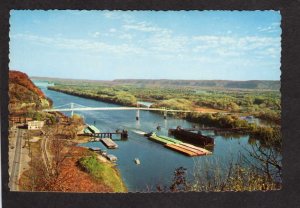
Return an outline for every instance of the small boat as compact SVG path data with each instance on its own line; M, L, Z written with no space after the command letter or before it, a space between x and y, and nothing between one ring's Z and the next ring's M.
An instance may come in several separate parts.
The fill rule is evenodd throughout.
M101 148L97 147L89 147L89 150L97 152L100 152L101 150Z
M108 157L106 158L113 162L116 162L117 161L117 157L115 155L109 154L105 157Z
M102 155L106 157L107 156L107 152L104 150L102 150L101 152L101 156Z
M134 160L137 165L139 165L140 164L140 160L137 158L134 159Z

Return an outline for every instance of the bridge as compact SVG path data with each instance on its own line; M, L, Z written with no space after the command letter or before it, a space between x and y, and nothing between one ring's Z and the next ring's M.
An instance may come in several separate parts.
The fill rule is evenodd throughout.
M168 111L169 112L180 113L184 113L197 112L195 111L181 110L177 110L162 108L138 107L140 106L134 107L92 107L84 106L79 104L73 103L69 103L64 105L53 107L55 108L47 109L42 110L45 112L55 112L59 111L64 112L71 112L71 116L73 116L75 110L76 111L116 111L131 110L135 110L136 112L136 120L139 120L140 114L140 110L145 111L159 111L164 113L164 119L166 119Z

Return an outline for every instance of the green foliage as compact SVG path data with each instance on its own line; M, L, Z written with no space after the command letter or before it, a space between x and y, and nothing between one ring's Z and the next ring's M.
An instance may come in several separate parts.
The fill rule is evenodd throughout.
M203 124L208 126L212 126L222 128L245 128L249 126L248 122L244 120L242 120L237 117L233 115L229 115L220 113L213 114L209 113L203 114L195 113L191 113L187 115L187 120L189 120L198 123Z
M30 110L31 111L26 112L25 115L25 116L33 119L34 120L42 121L46 120L47 116L48 115L44 112L42 112Z
M78 85L66 85L60 84L48 88L50 89L59 91L70 94L92 99L129 106L136 106L137 101L147 101L155 103L151 107L162 107L171 109L190 110L194 110L198 108L208 108L246 115L252 115L258 118L280 124L280 114L281 108L279 91L261 90L237 90L227 89L205 88L181 86L180 85L171 87L161 87L158 85L141 85L135 84L129 85L103 84L82 84L78 83ZM232 121L228 118L221 122L229 126L241 127L245 124L241 121ZM156 83L155 79L152 83Z
M114 192L126 192L126 188L121 178L118 174L117 171L111 164L107 163L101 162L97 159L96 155L94 155L90 156L84 157L79 160L79 165L86 171L90 174L97 180L100 182L105 184L110 187L113 191Z
M193 102L185 99L170 99L166 100L160 101L152 105L152 107L163 108L175 109L182 110L189 110L194 108L194 106Z

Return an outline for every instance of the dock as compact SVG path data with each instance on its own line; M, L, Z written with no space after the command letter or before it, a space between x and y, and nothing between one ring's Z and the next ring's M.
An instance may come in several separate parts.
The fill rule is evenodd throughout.
M110 149L114 149L118 148L118 146L112 139L108 138L101 138L101 142L108 148Z
M89 147L89 150L96 152L100 152L101 150L101 148L97 147Z
M83 133L84 134L80 134L77 136L85 136L101 138L108 138L112 139L113 137L113 135L120 135L120 139L123 140L129 139L128 138L128 132L125 130L113 132L106 132L96 133L92 133L87 129L85 129ZM91 139L91 141L93 141L96 139Z

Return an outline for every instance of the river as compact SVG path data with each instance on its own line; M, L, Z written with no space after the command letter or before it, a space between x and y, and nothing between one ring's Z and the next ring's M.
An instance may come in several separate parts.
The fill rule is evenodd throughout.
M204 134L211 134L215 139L215 145L213 149L213 154L209 156L195 157L189 157L165 148L161 145L149 140L145 137L136 133L135 130L147 132L156 131L156 127L160 124L161 130L156 133L162 135L168 135L168 129L180 126L189 128L196 124L180 119L168 117L165 121L162 115L146 111L140 111L140 121L135 120L136 111L84 111L80 112L73 112L83 116L86 123L93 124L103 132L115 131L117 129L127 129L130 137L125 141L116 141L119 147L118 149L110 150L106 151L118 157L117 166L121 173L123 179L129 191L133 192L140 191L155 190L156 185L169 185L173 177L174 170L179 167L187 168L190 178L196 163L202 166L209 164L210 168L214 169L218 166L227 164L230 160L235 159L240 152L244 153L244 149L250 147L249 136L245 135L232 136L230 135L225 136L216 135L212 132L201 132ZM73 102L82 105L92 107L117 107L118 105L87 99L65 94L59 92L47 90L47 83L36 82L35 84L42 89L46 96L52 99L54 107L59 106ZM94 146L106 149L100 142L82 144L85 146ZM139 158L141 165L136 165L134 161L135 158ZM71 113L65 113L67 116Z

